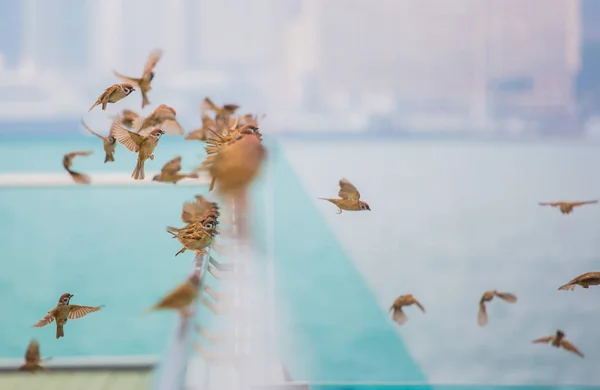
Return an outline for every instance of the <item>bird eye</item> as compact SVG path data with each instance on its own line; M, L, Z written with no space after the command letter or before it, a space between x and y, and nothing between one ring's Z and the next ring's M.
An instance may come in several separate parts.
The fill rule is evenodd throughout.
M215 226L213 222L210 222L205 225L207 227L205 228L212 229L215 227Z

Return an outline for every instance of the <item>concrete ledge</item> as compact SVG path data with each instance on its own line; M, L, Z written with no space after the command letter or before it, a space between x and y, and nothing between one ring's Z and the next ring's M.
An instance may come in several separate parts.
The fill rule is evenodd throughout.
M201 175L199 179L184 179L176 184L168 183L164 183L152 181L152 177L159 172L147 172L145 180L132 180L130 172L117 172L111 173L101 172L81 172L90 176L91 180L90 186L185 186L209 185L210 181L208 175ZM75 183L67 172L48 172L26 173L13 173L0 173L0 187L43 187L66 186L79 186L84 187L87 186Z
M159 361L159 356L95 356L91 357L53 358L41 364L52 371L103 371L107 370L114 371L144 371L153 369ZM18 368L24 363L24 359L0 359L0 373L18 371Z

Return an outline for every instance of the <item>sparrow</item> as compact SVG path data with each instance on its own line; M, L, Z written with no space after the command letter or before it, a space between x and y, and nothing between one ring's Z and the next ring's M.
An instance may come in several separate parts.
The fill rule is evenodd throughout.
M149 309L150 311L159 310L178 310L182 316L189 316L189 312L188 308L194 301L198 295L200 282L200 276L199 272L194 272L186 281L178 286L152 307Z
M133 120L133 130L137 133L145 135L152 129L158 128L171 135L183 135L184 131L180 124L176 121L176 112L173 108L163 104L159 105L148 117L144 118L139 117Z
M209 215L214 215L218 218L220 215L219 211L219 207L217 203L207 201L204 197L200 195L195 195L195 201L191 202L185 202L182 208L181 220L187 224L200 220L204 214L206 214L209 210L213 211Z
M113 72L117 77L128 83L132 84L136 86L140 89L142 96L142 110L145 106L151 104L147 97L147 93L151 90L151 83L154 77L154 69L162 56L163 52L161 49L156 49L151 52L145 64L143 73L141 78L134 78L125 76L114 71Z
M208 138L211 131L210 129L217 127L216 123L213 119L206 115L202 115L202 127L198 129L191 131L187 133L184 139L187 140L197 140L204 141Z
M73 160L76 156L89 156L93 151L77 151L75 152L68 153L63 156L63 165L64 169L68 172L75 182L79 184L88 184L92 181L89 176L72 170L70 168L72 164Z
M35 339L32 339L29 344L26 351L25 356L25 363L19 367L19 371L28 371L34 373L40 370L44 370L47 369L39 364L45 361L51 360L51 358L41 359L39 342Z
M562 290L573 291L577 285L587 289L589 286L596 285L600 285L600 272L589 272L580 275L576 277L566 284L558 288L558 290Z
M208 110L212 111L216 113L216 120L220 119L226 121L229 116L233 115L239 106L235 104L226 104L221 107L214 104L210 98L206 97L205 98L202 103L202 113L205 114Z
M128 128L132 128L133 126L133 121L140 116L140 115L133 111L128 109L124 109L121 114L122 115L112 116L113 120L118 120L121 125Z
M122 99L126 97L134 91L135 91L134 87L130 84L114 84L106 89L98 98L96 102L92 105L88 111L89 112L98 105L102 104L102 110L104 111L108 103L115 103Z
M401 326L407 322L408 318L403 311L403 306L409 306L415 304L420 308L422 312L426 312L424 308L417 299L410 294L399 296L393 303L389 310L392 314L393 320Z
M104 163L109 162L115 162L114 156L116 145L116 140L111 131L107 137L105 137L99 134L90 129L83 120L81 122L85 129L86 129L91 133L99 138L103 141L103 146L105 153L105 158Z
M495 296L507 302L514 303L518 300L516 296L510 293L502 293L495 290L491 290L483 293L479 303L478 322L479 326L485 326L488 322L488 317L486 309L486 303L492 300Z
M342 178L339 182L340 189L337 196L342 199L324 198L317 198L319 199L328 201L332 203L338 207L337 214L341 214L342 210L353 211L358 211L371 210L369 205L366 202L360 201L360 194L354 185L344 178Z
M198 178L199 176L197 173L185 174L178 173L181 169L181 156L178 156L165 164L161 170L160 174L155 175L152 180L162 182L170 182L174 184L181 180L185 178Z
M594 204L598 203L598 200L594 200L590 201L568 202L563 201L557 202L539 202L539 205L544 206L559 207L562 214L568 214L572 212L574 207L576 207L588 204Z
M187 225L182 228L167 227L167 232L173 235L173 238L177 238L184 247L176 253L175 256L185 252L187 250L194 250L198 256L206 253L205 249L211 245L216 235L219 234L217 230L219 210L209 209L197 220L187 224Z
M566 340L564 331L557 330L555 335L550 336L537 339L533 340L533 343L551 343L552 346L558 348L562 347L564 349L568 351L576 354L582 358L584 358L584 354L579 351L573 344Z
M111 132L118 142L134 153L138 153L138 157L136 166L132 174L132 178L135 180L142 180L145 178L144 167L145 160L149 158L152 160L154 159L153 151L154 151L159 141L161 136L165 132L157 128L153 130L146 135L137 134L126 129L116 122L114 122L111 128Z
M61 296L56 307L49 311L46 316L32 326L36 328L44 327L50 324L55 320L57 328L56 335L57 339L64 337L64 332L63 327L69 319L74 320L86 316L86 315L100 310L105 305L97 306L92 306L70 305L70 299L74 296L68 292L61 295Z

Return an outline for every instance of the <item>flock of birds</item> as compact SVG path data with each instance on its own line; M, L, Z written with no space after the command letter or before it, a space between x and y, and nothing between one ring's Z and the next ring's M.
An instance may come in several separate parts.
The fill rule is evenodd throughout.
M235 205L234 214L243 215L246 211L247 189L260 172L266 153L258 127L259 117L248 113L240 117L234 115L240 106L233 104L218 106L207 97L202 101L202 127L186 134L184 140L199 140L205 143L206 159L190 174L181 174L181 156L175 157L163 166L160 173L152 177L155 182L176 183L183 179L198 179L201 172L209 175L210 181L209 191L216 190L217 195L227 204ZM132 175L133 180L145 180L144 164L148 159L153 160L153 154L163 134L183 136L185 132L176 119L176 110L162 103L145 118L132 110L124 109L121 114L113 117L108 135L104 136L92 130L82 121L84 128L101 139L105 154L104 163L114 162L117 142L138 156ZM203 255L216 237L220 213L218 204L207 200L198 194L193 201L183 203L181 218L184 224L182 228L166 227L167 231L182 244L182 248L175 255L191 250ZM156 66L163 54L161 50L155 50L150 54L140 78L127 77L115 72L116 76L122 79L127 83L111 85L101 94L89 111L98 106L105 110L108 104L113 104L127 97L138 88L142 96L142 109L150 104L148 97ZM64 328L67 322L101 310L105 306L87 306L71 304L72 293L64 293L60 297L56 306L32 327L41 328L56 322L56 340L65 337ZM176 310L183 316L190 316L189 308L199 294L200 276L197 270L149 310ZM26 349L25 362L19 369L34 373L45 368L40 364L50 359L41 359L39 342L33 338ZM90 156L93 151L77 151L64 154L63 167L77 184L87 184L91 183L90 176L71 169L75 156Z
M250 114L239 117L233 117L239 106L234 104L217 106L208 97L202 101L202 127L185 135L185 140L199 140L205 142L206 159L190 174L181 174L181 156L177 156L163 166L160 173L153 177L153 181L176 183L184 178L197 179L200 172L207 172L211 179L209 191L216 189L219 196L227 202L235 203L235 213L245 214L247 188L259 173L266 153L258 127L259 118ZM133 180L145 180L144 166L147 159L154 160L154 152L163 134L182 136L185 132L176 119L176 110L162 103L146 117L142 117L134 111L127 109L113 119L108 135L104 136L94 131L82 122L87 130L102 140L106 163L114 162L117 142L138 155L137 162L132 174ZM198 194L193 202L184 202L181 219L185 225L181 228L167 227L167 231L182 244L182 248L174 256L189 250L203 255L219 233L217 229L220 214L218 204L207 200ZM111 85L100 95L89 111L98 106L105 110L108 104L117 103L139 88L142 96L142 109L150 104L148 97L154 75L154 70L162 55L162 50L155 50L150 54L140 78L127 77L115 72L125 83ZM73 294L63 293L59 299L58 304L33 326L37 328L56 322L56 339L64 337L64 327L68 320L78 319L100 310L103 306L86 306L70 304ZM149 310L171 309L179 311L182 316L190 316L189 308L199 293L200 275L196 272ZM338 198L320 198L337 206L339 215L344 211L371 211L370 206L360 199L360 193L349 180L342 178L339 182ZM401 326L409 319L404 312L404 307L415 305L425 312L423 305L411 294L399 296L390 307L393 320ZM514 294L492 290L484 292L479 302L478 325L485 326L488 321L486 304L496 297L513 304L518 300ZM19 369L34 372L43 369L39 343L33 338L26 351L25 362ZM63 166L77 184L90 184L90 176L70 169L76 156L89 156L92 151L76 151L63 155ZM580 356L585 356L565 338L565 333L557 329L556 334L534 340L533 343L549 343L556 348L561 347ZM600 284L600 272L591 272L578 276L558 290L572 290L578 285L584 288ZM539 203L546 206L558 207L563 214L570 214L574 207L599 202L595 201ZM214 118L209 115L209 111L216 113Z

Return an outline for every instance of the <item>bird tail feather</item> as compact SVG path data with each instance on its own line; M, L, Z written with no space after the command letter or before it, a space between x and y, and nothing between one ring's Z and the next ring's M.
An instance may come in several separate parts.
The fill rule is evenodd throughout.
M115 160L112 154L106 153L104 163L109 162L114 162Z
M56 338L57 339L64 337L64 330L62 325L57 325Z
M144 162L142 159L138 158L135 169L134 170L132 174L132 178L135 180L142 180L145 178L144 167Z

